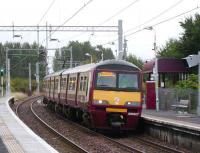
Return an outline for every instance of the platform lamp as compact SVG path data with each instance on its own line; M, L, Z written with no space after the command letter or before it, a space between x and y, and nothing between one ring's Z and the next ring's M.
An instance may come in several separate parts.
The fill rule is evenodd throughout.
M22 40L22 35L15 34L14 26L14 22L12 23L13 25L13 31L12 29L13 35L13 39L16 38L21 38Z
M156 100L156 111L159 111L159 100L158 85L158 59L156 57L157 48L156 43L156 30L151 26L147 27L144 28L144 29L153 31L154 33L154 45L153 43L154 47L153 49L155 53L155 68L153 72L154 73L155 81L155 86Z
M85 55L90 57L91 61L91 64L93 62L92 55L88 53L85 54Z

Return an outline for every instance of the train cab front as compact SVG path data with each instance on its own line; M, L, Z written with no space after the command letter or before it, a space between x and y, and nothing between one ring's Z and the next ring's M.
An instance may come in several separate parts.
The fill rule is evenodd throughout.
M142 94L139 87L139 76L137 73L123 72L98 72L95 87L93 91L92 101L90 106L91 120L93 127L99 129L105 129L110 130L114 128L117 128L121 130L132 130L136 129L141 112L142 104L141 105L142 98Z

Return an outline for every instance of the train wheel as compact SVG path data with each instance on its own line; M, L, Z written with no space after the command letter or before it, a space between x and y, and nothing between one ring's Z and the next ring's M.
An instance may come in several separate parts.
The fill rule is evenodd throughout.
M43 99L43 103L45 106L48 105L48 99L44 97Z
M82 121L83 125L84 125L89 128L91 128L91 121L89 113L85 112L83 112L82 117L83 123Z
M59 113L59 108L58 104L55 104L54 109L55 112L58 113Z
M63 106L63 113L65 117L68 117L68 107L67 106Z
M55 104L55 112L61 115L62 115L62 105L58 104Z
M51 101L49 101L47 105L47 106L50 110L54 110L53 102Z
M75 120L76 118L76 112L74 108L66 107L65 107L64 111L64 115L67 116L65 117L71 120Z
M83 121L82 117L83 113L81 110L77 109L76 112L76 118L78 122L82 122Z

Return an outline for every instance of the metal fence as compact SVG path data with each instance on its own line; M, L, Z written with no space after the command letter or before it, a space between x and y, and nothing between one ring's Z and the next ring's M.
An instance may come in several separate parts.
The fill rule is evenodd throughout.
M189 111L191 113L196 113L197 106L198 102L198 90L190 89L184 89L166 88L159 88L159 106L161 110L171 110L173 109L172 105L178 105L180 102L180 100L189 100L188 112Z

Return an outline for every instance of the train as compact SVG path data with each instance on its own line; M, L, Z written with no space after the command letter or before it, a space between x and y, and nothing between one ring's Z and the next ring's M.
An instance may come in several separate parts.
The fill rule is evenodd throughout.
M62 70L55 72L44 77L43 83L43 87L44 95L43 103L57 112L61 112L65 117L70 119L75 120L93 129L108 130L118 129L124 131L136 130L141 115L142 107L142 73L140 69L135 65L126 61L122 60L108 60L102 61L98 63L93 63Z

